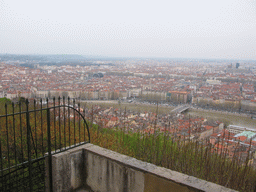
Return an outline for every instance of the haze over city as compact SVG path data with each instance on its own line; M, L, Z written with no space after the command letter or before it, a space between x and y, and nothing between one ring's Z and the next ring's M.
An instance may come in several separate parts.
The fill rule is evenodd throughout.
M0 191L71 191L82 192L105 191L239 191L256 191L256 23L256 0L138 0L123 1L113 0L72 0L35 1L29 0L0 0L0 170Z
M133 1L116 1L112 0L108 1L41 1L23 0L25 1L9 0L0 0L0 53L17 54L70 54L118 57L157 57L180 58L206 58L229 59L256 59L256 38L255 34L256 30L256 0L224 0L207 1L199 0L191 1L187 0L177 1Z

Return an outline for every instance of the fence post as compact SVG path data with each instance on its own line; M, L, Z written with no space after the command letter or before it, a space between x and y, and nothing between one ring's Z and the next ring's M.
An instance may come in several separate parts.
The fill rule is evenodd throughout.
M49 174L49 188L50 192L54 191L53 190L52 172L52 161L51 146L51 139L50 124L50 110L48 106L48 97L47 100L47 132L48 148L48 158Z
M29 188L31 192L33 191L32 175L32 171L31 156L31 137L30 139L31 133L30 123L29 110L28 106L29 102L28 104L28 99L26 99L26 116L27 132L27 138L28 160L29 168L28 166L29 172Z

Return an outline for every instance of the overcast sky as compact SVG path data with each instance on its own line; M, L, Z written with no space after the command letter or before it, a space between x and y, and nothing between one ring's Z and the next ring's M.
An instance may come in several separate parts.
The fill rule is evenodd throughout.
M128 56L186 58L217 58L240 59L256 59L256 0L125 0L45 0L41 1L37 0L0 0L0 53L25 54L68 54L114 56Z

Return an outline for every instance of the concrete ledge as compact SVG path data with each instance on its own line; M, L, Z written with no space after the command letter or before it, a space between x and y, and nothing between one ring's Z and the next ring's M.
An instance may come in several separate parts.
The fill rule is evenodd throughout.
M122 154L90 144L84 144L86 145L71 149L65 152L57 154L53 156L53 179L54 191L71 191L86 186L90 188L94 191L98 191L102 192L106 191L118 191L151 192L155 191L159 192L176 191L191 191L228 192L235 191L213 183L164 168L153 165Z

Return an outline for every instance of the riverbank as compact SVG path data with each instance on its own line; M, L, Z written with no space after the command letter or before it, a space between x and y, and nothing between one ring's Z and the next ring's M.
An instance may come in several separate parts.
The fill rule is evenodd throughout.
M209 109L196 108L192 107L186 112L185 113L186 116L196 117L197 116L206 118L209 120L217 120L223 122L226 126L231 124L246 127L251 128L256 130L256 119L251 119L251 116L246 114L233 113L224 111L208 110ZM134 102L130 103L126 102L121 102L114 100L98 101L100 100L87 100L81 102L84 106L85 102L88 108L91 108L93 104L94 105L99 105L109 107L111 106L116 108L120 108L123 110L130 110L138 112L146 112L144 111L152 112L156 112L157 106L156 104L152 104L146 103L146 104L138 102ZM159 104L158 107L158 113L161 114L169 114L171 110L175 108L175 106L167 105L163 105Z

